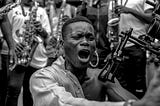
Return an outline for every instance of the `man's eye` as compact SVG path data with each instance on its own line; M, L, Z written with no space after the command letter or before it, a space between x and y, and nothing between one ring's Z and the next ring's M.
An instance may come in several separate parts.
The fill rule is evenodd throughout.
M88 34L87 37L90 41L95 40L95 39L94 35L90 34Z
M75 39L76 39L76 40L81 38L82 36L82 34L77 34L74 36L71 37Z
M89 37L90 42L91 41L95 40L95 37L91 36L92 37Z

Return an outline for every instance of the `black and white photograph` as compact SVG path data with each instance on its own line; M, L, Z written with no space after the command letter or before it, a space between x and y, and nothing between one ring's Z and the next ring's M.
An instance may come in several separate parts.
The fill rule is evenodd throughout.
M160 0L0 0L0 85L0 106L160 106Z

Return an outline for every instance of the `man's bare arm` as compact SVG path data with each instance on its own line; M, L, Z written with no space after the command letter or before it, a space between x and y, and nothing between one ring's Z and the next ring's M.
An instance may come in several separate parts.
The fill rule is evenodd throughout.
M14 49L14 45L12 36L12 32L11 25L10 24L7 16L4 16L2 20L1 21L0 25L4 38L6 41L8 45L9 49Z

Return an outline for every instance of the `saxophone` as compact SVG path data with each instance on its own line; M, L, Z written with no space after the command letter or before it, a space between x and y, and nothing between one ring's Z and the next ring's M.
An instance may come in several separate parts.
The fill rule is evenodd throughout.
M0 18L1 18L5 15L7 15L7 13L18 5L19 5L21 1L19 0L17 0L16 3L10 3L0 8Z
M26 24L24 28L25 28L25 32L24 30L22 34L18 34L19 40L20 38L20 43L17 45L19 46L19 44L21 45L24 47L20 50L17 50L16 48L17 62L18 65L27 66L29 65L31 61L35 50L38 45L39 42L37 36L36 30L34 24L33 24L36 19L37 15L38 4L39 3L35 2L33 7L32 8L31 13L30 11L29 18L30 16L29 20L26 20L25 23Z
M62 55L63 55L62 44L63 40L62 39L62 27L65 21L63 20L64 16L64 8L66 4L66 0L63 0L62 4L60 8L60 12L58 18L58 23L56 27L57 27L56 30L55 34L53 35L52 35L46 48L47 48L47 50L48 52L50 48L52 52L52 48L53 49L55 49L53 51L55 51L51 53L53 58L56 58Z
M108 20L109 18L108 23L108 33L109 39L111 43L111 49L115 48L118 44L119 42L119 35L118 37L119 31L119 22L120 18L119 20L119 14L117 14L117 10L115 10L115 8L118 4L118 0L110 0L109 3L109 8L110 8L108 12L109 16L108 14Z

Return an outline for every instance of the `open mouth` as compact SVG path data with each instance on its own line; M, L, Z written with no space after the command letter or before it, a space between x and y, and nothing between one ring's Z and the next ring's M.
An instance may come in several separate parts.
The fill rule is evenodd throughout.
M88 62L89 60L90 55L90 51L85 49L81 50L78 52L78 57L80 61L84 62Z

